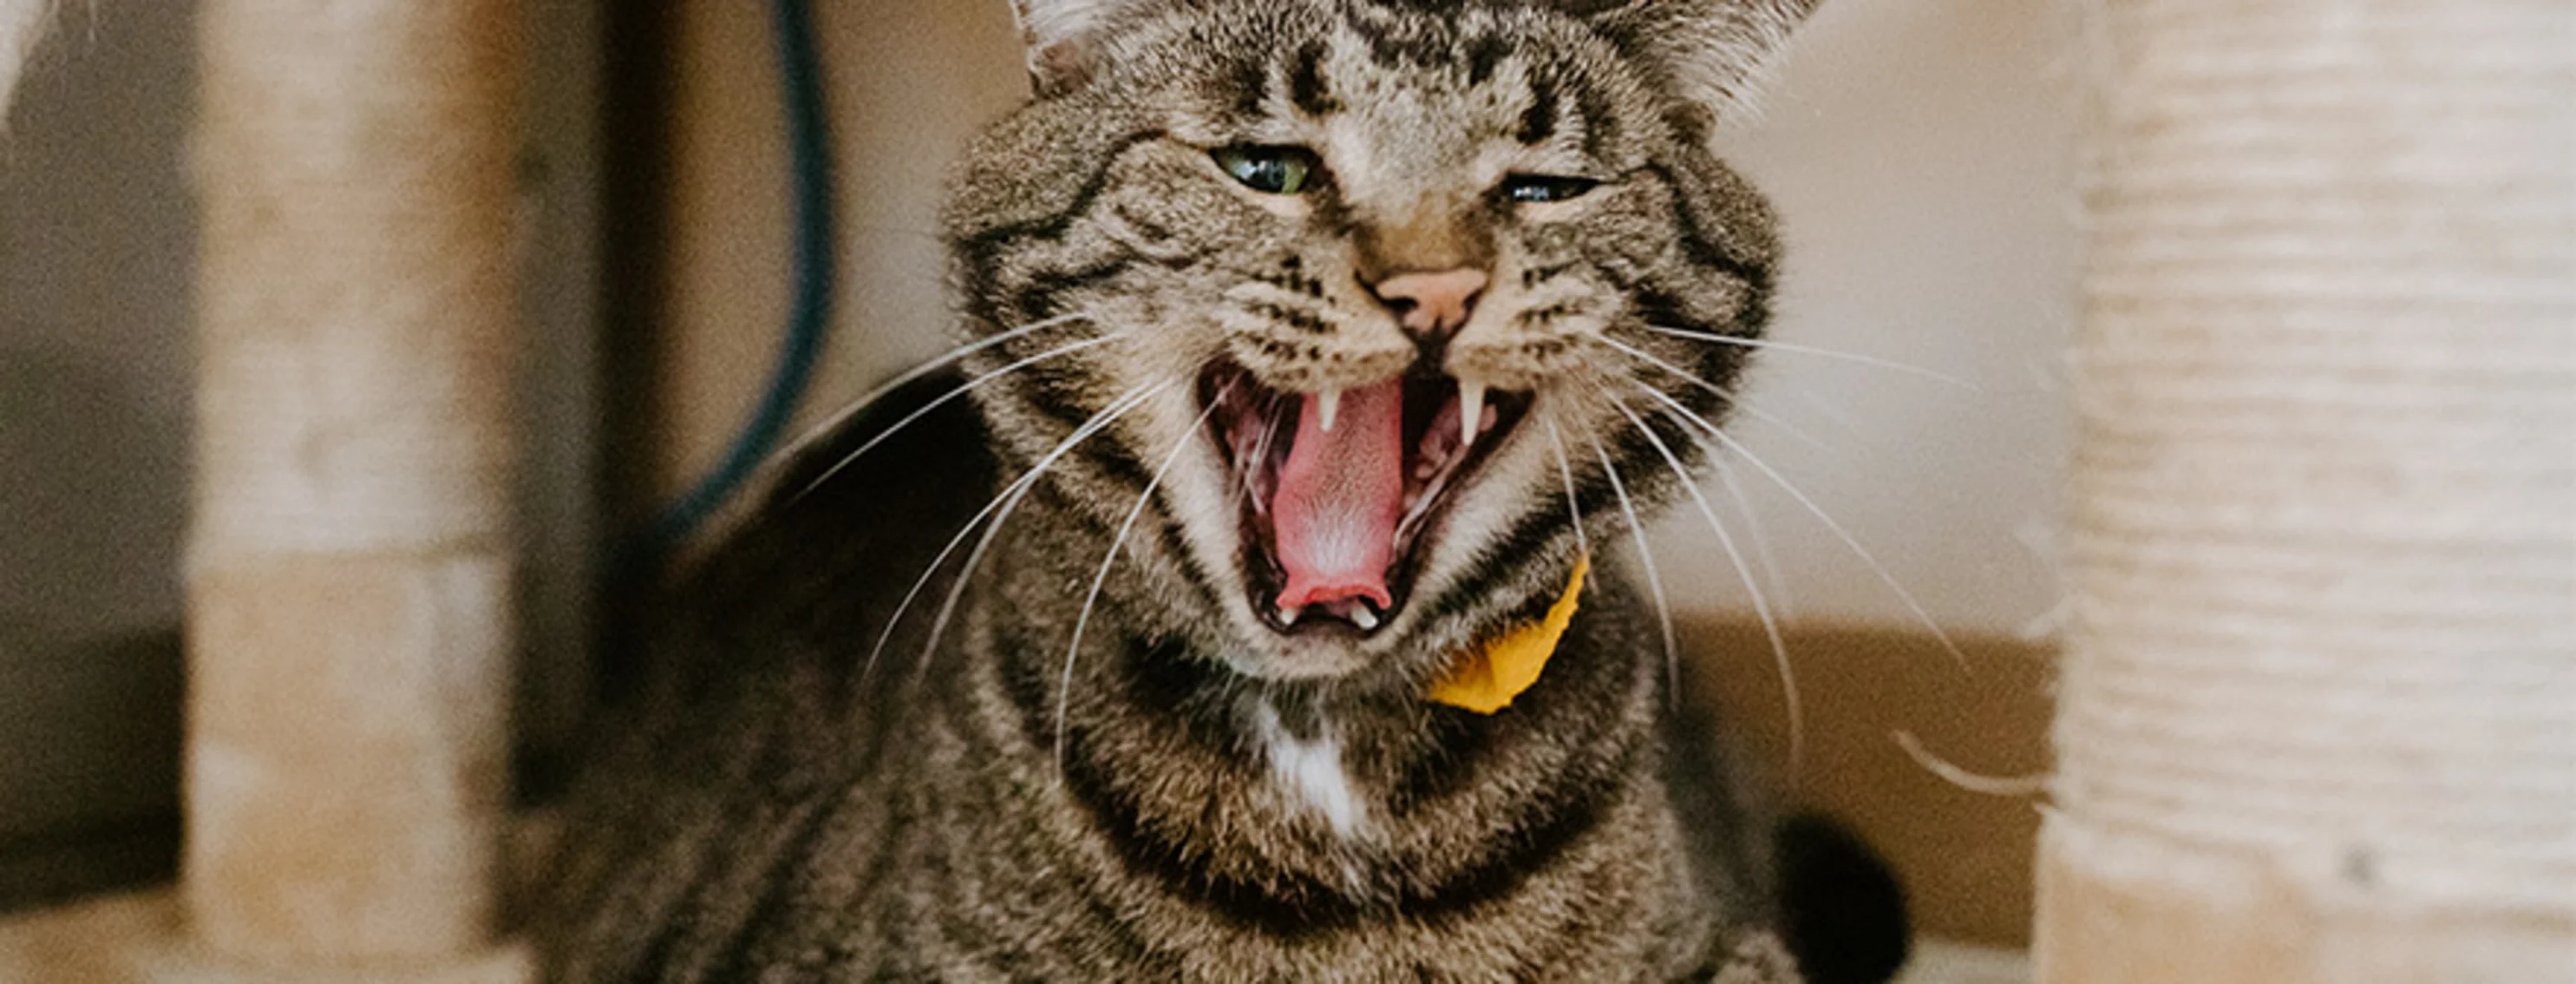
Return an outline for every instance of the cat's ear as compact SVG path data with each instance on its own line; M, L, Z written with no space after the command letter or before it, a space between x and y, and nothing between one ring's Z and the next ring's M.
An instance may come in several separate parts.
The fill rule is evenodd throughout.
M1556 0L1557 4L1593 18L1661 62L1684 89L1684 95L1708 106L1722 117L1739 117L1753 112L1792 33L1820 0Z
M1141 5L1144 0L1010 0L1025 48L1025 56L1035 91L1044 96L1076 88L1090 75L1096 42L1105 26L1126 12Z

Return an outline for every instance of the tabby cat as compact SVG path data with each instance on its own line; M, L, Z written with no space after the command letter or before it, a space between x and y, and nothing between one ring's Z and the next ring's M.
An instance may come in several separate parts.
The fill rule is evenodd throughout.
M858 409L778 465L765 500L670 593L650 683L619 722L624 738L580 791L537 936L559 980L1799 981L1778 937L1767 833L1682 705L1654 600L1607 563L1710 453L1747 348L1764 323L1779 253L1765 201L1707 150L1716 127L1812 0L1020 0L1036 97L983 135L966 157L943 218L965 347L920 379Z

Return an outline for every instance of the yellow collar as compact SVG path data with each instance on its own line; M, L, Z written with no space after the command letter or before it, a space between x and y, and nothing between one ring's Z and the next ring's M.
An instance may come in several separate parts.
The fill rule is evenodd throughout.
M1505 707L1536 682L1548 660L1552 657L1574 615L1589 566L1589 555L1579 556L1565 590L1540 621L1511 630L1493 641L1482 652L1465 655L1428 693L1431 700L1489 716Z

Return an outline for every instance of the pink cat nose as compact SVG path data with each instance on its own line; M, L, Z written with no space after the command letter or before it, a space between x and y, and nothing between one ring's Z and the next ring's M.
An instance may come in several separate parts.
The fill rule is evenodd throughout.
M1470 268L1457 268L1445 271L1404 273L1386 278L1373 286L1373 293L1397 315L1404 330L1418 338L1444 336L1457 330L1467 321L1476 300L1489 281L1486 272Z

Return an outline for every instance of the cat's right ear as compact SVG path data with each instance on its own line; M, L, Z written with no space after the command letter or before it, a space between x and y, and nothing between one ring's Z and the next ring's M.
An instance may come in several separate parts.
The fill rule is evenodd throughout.
M1033 87L1039 96L1053 95L1079 87L1088 77L1094 65L1096 42L1105 26L1137 4L1139 0L1012 0L1012 8L1021 33Z
M1752 113L1792 33L1821 0L1552 0L1559 8L1580 14L1630 47L1658 57L1671 72L1683 95L1717 112L1722 117L1741 118Z

